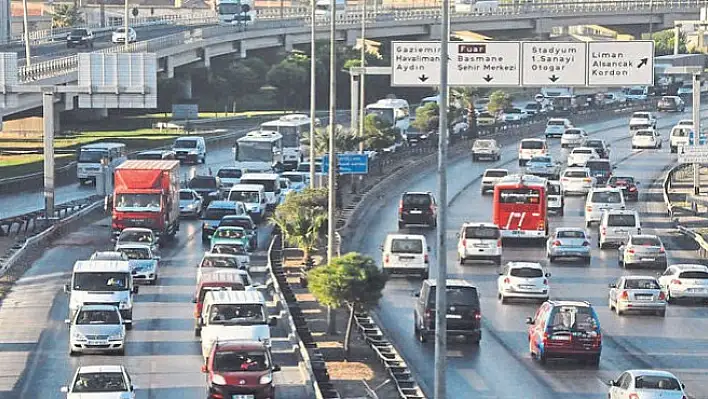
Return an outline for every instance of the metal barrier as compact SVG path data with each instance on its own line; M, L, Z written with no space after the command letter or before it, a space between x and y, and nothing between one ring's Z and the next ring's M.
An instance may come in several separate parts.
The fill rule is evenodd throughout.
M99 200L99 196L94 195L90 197L78 200L69 201L55 206L54 215L47 216L43 210L33 212L17 216L0 219L0 237L8 236L24 234L35 232L37 229L46 227L39 223L40 220L50 224L52 220L59 220L65 218L74 213L83 209Z

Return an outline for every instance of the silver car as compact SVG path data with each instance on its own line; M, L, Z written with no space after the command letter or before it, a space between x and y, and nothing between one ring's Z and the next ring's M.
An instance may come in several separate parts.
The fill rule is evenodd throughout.
M663 317L665 316L667 303L665 295L660 286L656 278L651 276L621 276L615 283L609 284L609 294L608 302L610 310L614 310L618 315L622 315L625 311L642 311L655 313Z
M190 216L195 218L200 216L202 212L203 208L203 200L201 196L195 191L190 189L183 189L179 191L180 204L179 202L180 210L180 216L186 217Z
M129 244L117 246L116 249L127 256L131 270L132 277L135 282L142 282L153 285L157 283L158 277L160 257L153 253L149 245Z
M554 180L558 180L560 178L561 168L560 162L555 162L551 156L535 156L526 163L525 170L526 174L534 175L547 178Z
M117 251L95 251L91 256L89 260L112 261L127 261L129 260L126 255L121 252Z
M501 156L501 149L497 143L497 141L493 139L479 139L474 142L471 150L472 154L472 160L475 161L484 158L494 161L498 161Z
M80 307L72 320L68 319L64 322L70 325L69 344L69 351L70 355L74 355L78 353L95 352L116 352L121 355L124 354L124 345L126 333L126 329L117 306L107 305L85 305Z
M608 399L615 399L638 398L645 399L681 399L689 397L685 391L685 385L679 381L677 377L670 372L658 370L627 370L615 380L610 380L608 384L609 386Z
M589 264L591 260L590 238L586 231L581 228L561 227L555 229L548 239L546 246L546 253L550 262L554 262L557 258L580 258L584 263Z
M657 268L666 269L667 265L667 258L664 246L659 237L655 235L630 235L626 244L619 247L618 251L619 253L618 264L624 268L628 268L634 266L641 266L646 265L653 266Z
M137 244L142 245L149 244L153 252L157 253L159 251L158 244L158 238L150 228L132 227L123 229L117 239L116 246L128 244Z

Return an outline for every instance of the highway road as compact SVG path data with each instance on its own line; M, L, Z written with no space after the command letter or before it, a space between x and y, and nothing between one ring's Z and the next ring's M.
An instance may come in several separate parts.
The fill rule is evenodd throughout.
M503 261L538 261L547 266L550 273L551 297L557 299L590 300L599 314L604 333L602 358L599 370L571 362L551 362L545 367L531 360L528 351L525 318L533 315L538 305L530 303L502 305L496 298L497 267L485 263L460 265L456 260L456 233L464 221L490 221L492 200L490 196L480 197L479 176L485 168L502 167L517 171L516 145L504 148L501 162L473 163L468 158L452 164L448 168L449 188L448 250L446 255L449 277L467 279L477 285L480 293L483 319L483 338L479 346L451 341L448 347L447 385L449 398L605 398L608 389L604 382L617 376L626 369L641 368L667 369L677 374L686 384L690 393L697 398L708 398L708 388L704 377L708 366L708 307L694 304L670 305L666 318L634 315L619 317L609 311L607 304L607 285L627 272L617 266L617 251L596 249L597 228L593 227L593 261L588 267L560 263L549 265L540 246L504 247ZM654 183L677 158L668 152L668 144L661 150L631 150L626 118L583 125L593 137L603 138L612 143L611 159L618 167L615 173L634 175L641 183L641 202L628 205L640 211L645 231L658 233L666 243L670 263L694 261L692 252L683 250L687 243L670 229L661 197L661 188ZM434 380L434 342L422 344L415 339L413 331L413 294L420 289L420 281L395 278L388 282L377 313L382 325L419 379L424 390L431 396ZM346 250L359 251L380 260L379 247L388 233L396 232L397 206L402 191L437 191L435 171L417 174L415 179L397 182L388 192L362 219ZM551 216L551 227L568 226L584 226L583 215L584 197L567 197L564 217ZM667 128L679 119L690 118L689 112L682 114L660 114L659 125L665 141L669 138ZM433 231L408 228L409 232L423 232L431 243L436 242ZM431 254L431 277L436 275L435 265L440 254ZM555 140L551 151L557 158L562 152ZM633 270L631 274L656 273L648 270Z

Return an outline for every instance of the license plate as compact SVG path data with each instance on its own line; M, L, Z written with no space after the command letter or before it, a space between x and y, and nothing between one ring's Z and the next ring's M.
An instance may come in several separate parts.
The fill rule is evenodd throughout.
M231 399L253 399L256 397L253 395L247 395L237 394L231 396Z
M562 336L554 336L553 335L552 340L557 341L570 341L571 339L571 337L566 335Z
M652 296L636 296L636 299L640 301L650 301L652 300Z
M706 292L706 289L702 288L692 288L694 289L689 289L690 292L697 293L702 293Z
M655 260L655 258L641 258L641 261L646 262L654 262Z
M418 210L412 210L411 209L410 214L422 214L422 211Z
M451 319L460 319L463 317L460 315L448 314L447 313L446 318Z
M101 341L88 341L88 345L94 346L99 345L101 345L105 343Z
M534 289L535 287L531 285L519 285L519 288L522 289L527 290Z
M406 263L410 262L412 259L413 258L403 257L399 257L399 260Z

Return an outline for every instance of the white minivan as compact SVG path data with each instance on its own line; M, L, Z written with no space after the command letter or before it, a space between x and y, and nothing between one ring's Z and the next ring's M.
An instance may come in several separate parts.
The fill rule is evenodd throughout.
M425 236L413 234L389 234L386 238L381 248L382 252L382 268L385 274L391 274L420 275L423 280L427 279L429 274L429 249Z
M502 243L500 230L496 224L481 222L475 223L464 223L458 235L458 257L460 264L464 264L468 260L488 260L493 262L497 265L501 265L502 253Z
M603 212L600 223L600 231L598 243L599 248L603 249L609 244L614 244L621 245L625 243L630 235L641 235L642 231L638 212L635 210L620 210L614 209Z
M280 184L280 178L278 174L274 173L246 173L241 176L240 184L255 185L261 185L264 189L266 200L267 209L270 210L274 209L280 202L281 191Z
M679 147L688 145L690 132L694 131L693 130L693 126L677 125L672 128L670 135L670 149L671 153L676 153Z
M621 210L625 209L625 201L621 188L594 188L587 196L585 207L585 219L586 227L590 227L593 222L600 222L603 211L616 209Z
M522 139L519 146L518 159L519 166L523 166L531 159L538 156L544 156L548 155L548 148L546 140L535 138L530 139Z
M230 189L227 200L235 202L243 202L247 212L251 217L254 223L258 223L262 220L266 213L267 201L265 190L263 185L257 184L233 184Z
M113 174L112 170L127 160L126 144L121 143L93 143L82 146L77 152L77 178L82 185L88 182L95 183L97 177L101 172L101 163L104 159L108 162L107 166L111 175Z
M191 162L192 163L206 163L207 149L204 137L198 136L179 137L174 141L172 149L175 153L178 160L185 163Z

